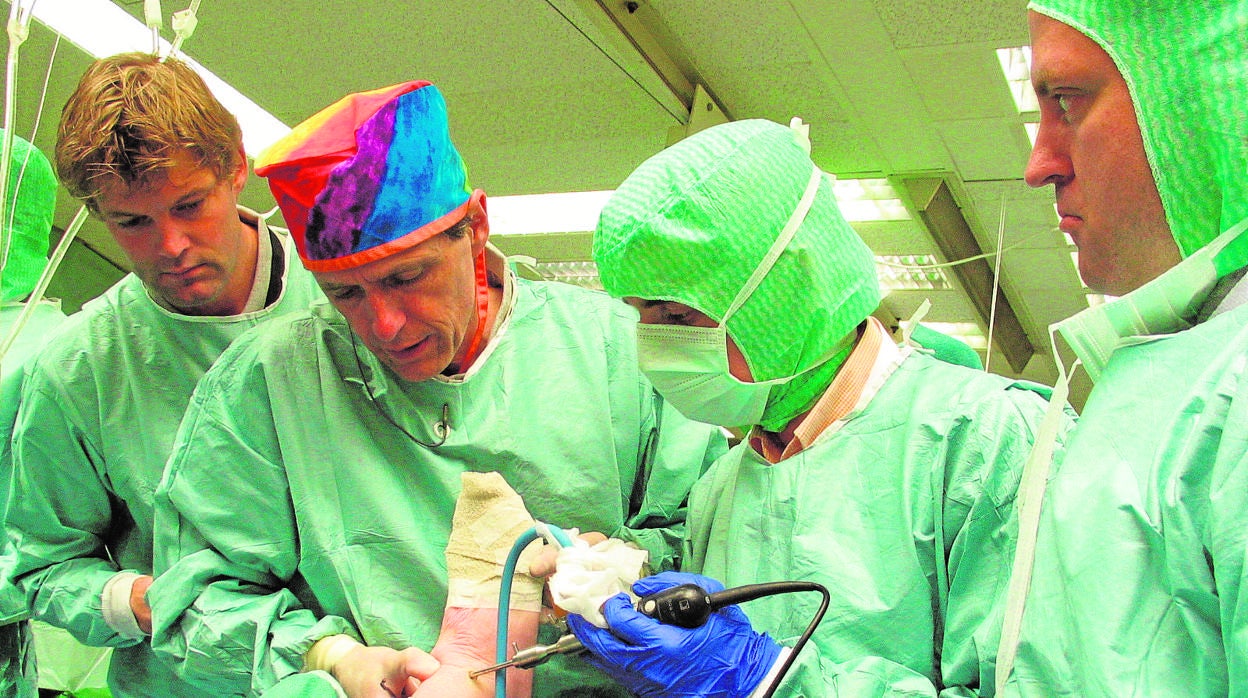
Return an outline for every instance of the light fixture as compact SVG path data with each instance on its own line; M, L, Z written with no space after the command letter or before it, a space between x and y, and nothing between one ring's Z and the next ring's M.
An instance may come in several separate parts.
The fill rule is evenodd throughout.
M492 234L505 235L517 235L543 233L587 232L596 229L599 215L613 192L608 191L578 192L487 197L487 206Z
M927 268L938 263L934 255L904 255L900 256L876 256L877 274L883 291L934 290L948 290L951 286L948 278L941 269ZM559 281L597 290L603 290L593 261L550 261L530 264L542 279Z
M488 197L487 203L492 233L500 236L552 233L590 232L596 228L600 212L614 191L598 191ZM832 188L843 216L848 222L909 220L911 216L895 189L884 179L836 179Z
M1031 145L1034 149L1040 124L1036 122L1024 122L1023 125L1029 139Z
M537 272L543 279L562 282L596 290L603 290L598 274L595 263L591 261L563 261L561 262L539 262L533 265Z
M1027 114L1039 111L1039 104L1030 80L1031 52L1030 46L997 49L997 56L1008 87L1020 114Z
M848 222L887 221L910 220L911 216L897 192L885 178L872 179L834 179L833 189L840 211Z
M39 0L33 5L32 16L95 58L133 51L149 52L153 51L152 32L143 23L109 0ZM289 132L290 128L184 53L178 56L202 77L218 100L239 120L243 133L244 148L249 155L254 156ZM160 39L160 51L167 52L170 47L169 42Z
M939 262L934 255L902 255L900 256L875 256L876 267L882 290L887 291L912 290L943 290L951 288L949 281L942 268L935 267Z

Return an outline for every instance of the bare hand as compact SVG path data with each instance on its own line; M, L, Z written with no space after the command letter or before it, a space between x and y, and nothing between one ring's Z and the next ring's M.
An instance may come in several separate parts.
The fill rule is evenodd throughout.
M369 646L359 645L345 654L335 663L332 674L349 698L406 698L414 695L421 682L433 675L439 668L439 662L429 654L417 648L398 650L382 646Z
M144 596L155 578L149 575L143 575L136 578L131 588L129 602L130 608L140 629L149 636L152 632L151 610Z
M559 548L552 545L543 546L541 551L530 565L529 574L534 577L543 578L553 575L556 570L556 564ZM587 532L579 535L578 539L583 541L592 546L603 541L607 540L607 536L598 532Z
M468 677L470 671L480 669L495 663L494 651L497 625L497 609L473 609L452 607L445 610L441 633L432 653L440 663L440 669L421 684L415 698L490 698L494 697L495 673L486 673L474 679ZM520 611L512 610L508 620L508 640L521 647L529 647L537 641L537 613L533 611ZM533 675L531 670L513 669L508 671L507 698L525 698L531 694Z

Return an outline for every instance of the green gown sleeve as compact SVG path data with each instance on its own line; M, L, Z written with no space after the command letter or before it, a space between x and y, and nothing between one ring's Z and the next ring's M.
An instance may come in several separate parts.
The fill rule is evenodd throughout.
M360 637L346 620L332 615L319 618L289 591L299 561L295 514L265 389L229 370L209 372L191 400L155 501L156 524L155 567L161 574L146 595L153 610L153 644L157 653L172 658L175 673L212 696L257 693L303 668L303 656L318 639L339 633ZM221 480L232 482L230 498L211 496ZM213 468L186 467L191 458L211 458ZM227 356L221 362L227 370L237 367ZM192 522L178 512L194 512ZM224 388L237 382L239 390Z
M50 375L34 370L26 379L14 434L14 494L9 508L8 529L16 554L11 578L25 596L33 617L69 631L78 641L95 646L127 647L139 644L142 640L121 636L106 623L101 610L101 595L106 582L119 571L106 546L110 531L130 523L113 515L125 508L106 487L106 473L98 445L77 425L84 423L61 387ZM135 570L145 574L151 570Z

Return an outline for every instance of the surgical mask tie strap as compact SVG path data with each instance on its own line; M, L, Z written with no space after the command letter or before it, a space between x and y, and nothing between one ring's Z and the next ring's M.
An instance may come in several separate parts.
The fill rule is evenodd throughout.
M1077 358L1068 371L1057 351L1057 324L1049 327L1051 348L1059 374L1048 404L1022 472L1016 502L1018 534L1011 574L1007 587L1006 603L994 677L997 695L1004 695L1009 677L1014 667L1035 561L1041 510L1043 504L1058 434L1069 393L1069 381L1082 362Z
M910 344L912 334L926 316L931 307L931 300L925 298L912 315L909 320L902 325L902 344Z
M812 204L823 176L822 172L816 165L813 169L807 186L793 213L764 257L724 313L720 326L725 326L728 320L751 295L782 254L804 220Z

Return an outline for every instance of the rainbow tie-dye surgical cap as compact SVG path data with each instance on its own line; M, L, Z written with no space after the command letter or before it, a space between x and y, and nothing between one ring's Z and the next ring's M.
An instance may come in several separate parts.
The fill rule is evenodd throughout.
M257 175L267 178L306 268L314 272L334 271L356 267L408 249L451 227L466 215L472 194L463 162L450 139L446 105L438 89L427 81L414 81L347 96L298 125L290 134L263 152L254 165Z

